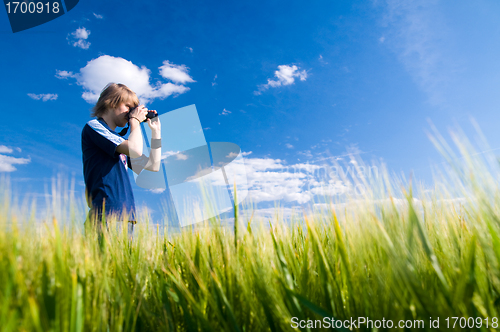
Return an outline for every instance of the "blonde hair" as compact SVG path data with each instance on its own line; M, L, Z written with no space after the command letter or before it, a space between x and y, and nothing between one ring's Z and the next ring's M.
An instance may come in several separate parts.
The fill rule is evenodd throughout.
M96 117L101 117L105 114L108 109L113 109L118 107L121 103L125 104L129 102L136 108L139 104L139 100L136 94L129 88L125 84L109 83L102 91L98 100L95 106L93 107L91 116Z

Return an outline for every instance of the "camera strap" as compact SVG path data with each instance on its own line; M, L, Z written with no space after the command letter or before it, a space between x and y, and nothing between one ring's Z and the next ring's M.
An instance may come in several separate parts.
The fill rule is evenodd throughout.
M126 126L128 127L123 128L118 134L118 135L123 136L127 134L129 127L129 125Z

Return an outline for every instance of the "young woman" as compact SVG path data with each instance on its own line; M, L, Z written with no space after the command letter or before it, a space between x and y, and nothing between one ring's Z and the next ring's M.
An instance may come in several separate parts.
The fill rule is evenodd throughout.
M136 215L134 198L130 181L127 171L130 166L137 175L144 169L157 172L160 168L161 156L161 126L159 118L147 119L148 109L143 105L139 105L139 100L135 93L123 84L110 83L104 88L93 110L92 116L97 117L87 122L82 131L82 144L83 170L86 187L87 200L90 210L87 220L100 221L106 216L115 215L121 220L129 221L129 231L136 222ZM143 144L140 123L146 120L152 132L150 157L143 155ZM128 125L131 130L127 140L115 131L116 127L124 127Z

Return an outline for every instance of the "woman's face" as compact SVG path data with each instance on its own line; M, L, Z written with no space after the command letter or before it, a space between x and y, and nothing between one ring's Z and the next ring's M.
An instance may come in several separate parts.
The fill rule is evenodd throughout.
M129 118L129 111L134 108L133 107L132 103L129 102L125 103L121 103L115 110L114 108L115 121L116 125L120 127L124 127L127 125Z

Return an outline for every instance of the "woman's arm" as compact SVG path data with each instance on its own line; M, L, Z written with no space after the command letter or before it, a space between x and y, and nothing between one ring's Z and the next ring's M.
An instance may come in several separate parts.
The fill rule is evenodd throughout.
M135 117L130 117L129 121L130 133L128 140L126 140L116 147L116 151L119 153L124 154L132 158L137 158L142 156L143 150L143 146L142 135L139 120Z
M152 119L148 119L148 124L152 132L151 141L151 145L150 143L151 149L150 154L148 162L144 168L150 171L157 172L160 170L161 160L161 125L160 121L158 117Z

